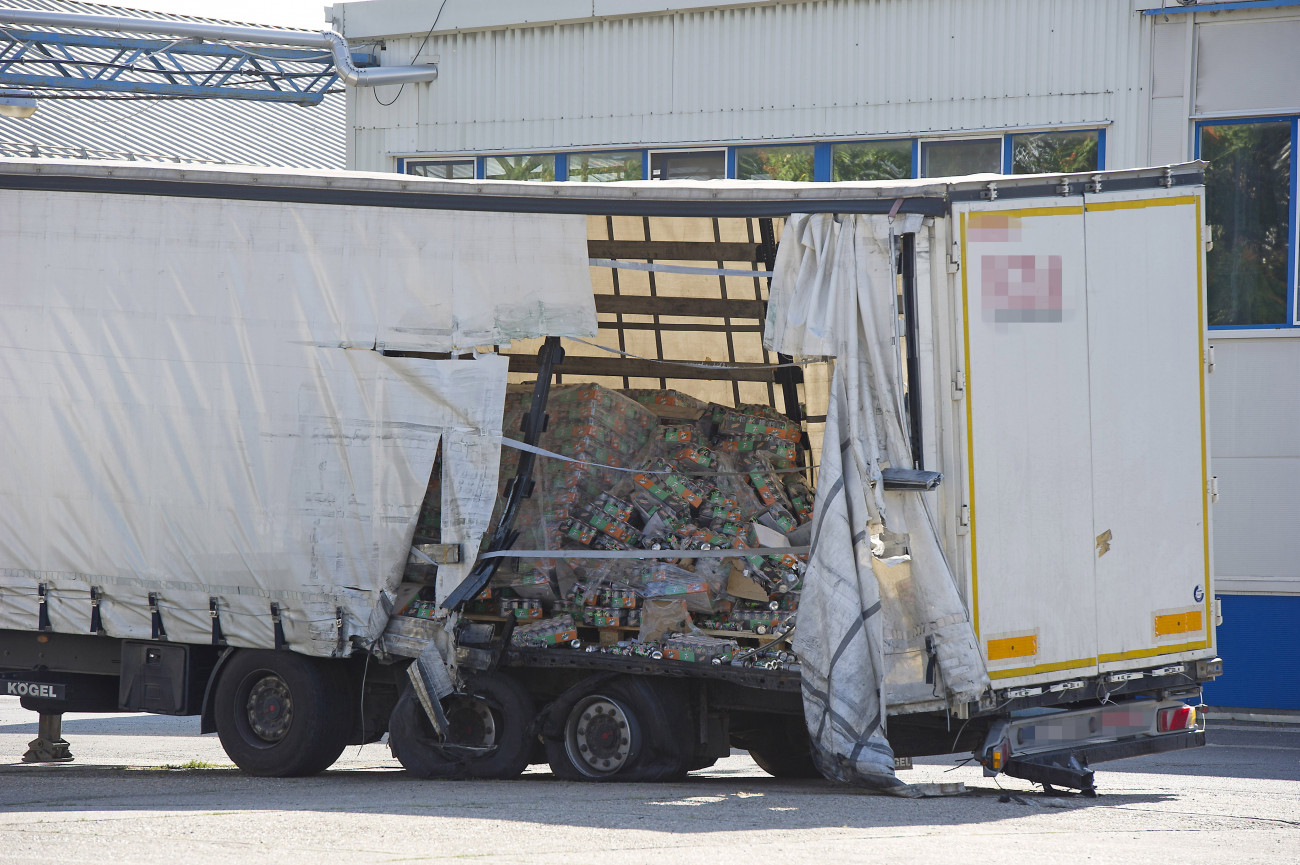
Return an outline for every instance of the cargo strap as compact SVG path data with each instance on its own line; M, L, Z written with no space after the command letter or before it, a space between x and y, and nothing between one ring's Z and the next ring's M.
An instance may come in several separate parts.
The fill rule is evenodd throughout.
M227 644L223 631L220 618L220 600L216 597L210 597L209 602L209 608L211 620L211 637L213 646L221 647Z
M152 639L159 640L167 640L167 636L160 611L158 593L151 592L148 595L149 612L151 613L152 627Z
M274 646L276 650L281 650L287 648L288 644L285 635L282 622L281 609L279 603L273 602L270 605L271 616L274 629Z
M500 442L502 446L544 457L581 465L627 473L657 476L662 475L677 475L681 477L695 478L728 476L747 477L754 471L696 471L685 469L653 470L605 464L574 458L503 436ZM763 474L803 473L816 466L804 466L781 469L766 467L758 471Z
M102 589L93 585L90 590L91 611L90 632L103 637L106 633L102 623L102 619L100 607L102 600Z
M48 610L47 584L41 582L38 586L38 631L52 631Z

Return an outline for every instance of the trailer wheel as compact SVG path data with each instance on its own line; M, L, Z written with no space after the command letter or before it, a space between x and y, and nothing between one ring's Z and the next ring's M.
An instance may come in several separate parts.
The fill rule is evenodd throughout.
M398 700L389 721L389 742L392 753L409 773L422 778L451 778L510 779L518 776L528 764L533 750L533 740L530 734L535 713L533 703L525 688L507 674L481 674L471 682L465 693L449 695L442 703L449 726L447 739L439 738L412 688L406 688Z
M691 766L694 748L686 702L679 689L669 684L632 677L596 677L565 693L551 709L552 724L544 737L548 761L555 776L565 780L600 781L660 781L684 776Z
M780 716L772 719L772 725L760 731L747 734L743 744L756 764L768 774L780 779L806 779L823 777L816 767L812 756L811 743L802 717Z
M319 660L284 651L247 650L236 653L222 669L214 697L215 720L220 741L228 756L246 773L259 776L288 777L315 775L332 765L343 751L351 727L346 696L350 691L340 669Z

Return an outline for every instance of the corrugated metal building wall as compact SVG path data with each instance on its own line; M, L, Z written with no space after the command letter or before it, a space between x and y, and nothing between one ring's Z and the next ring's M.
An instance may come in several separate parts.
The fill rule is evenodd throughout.
M1049 2L1038 0L829 0L825 2L782 3L542 25L432 33L419 56L439 58L440 78L430 84L349 93L349 166L361 170L392 170L398 157L424 153L469 153L837 138L877 138L1115 124L1107 143L1110 165L1135 165L1144 139L1148 50L1143 17L1132 10L1132 0ZM407 63L414 57L426 34L384 35L383 63ZM334 10L350 41L372 37L347 4Z
M346 115L343 93L329 93L318 106L303 106L224 99L159 100L106 98L84 91L64 91L62 99L44 91L37 114L23 119L0 117L0 157L69 158L211 164L231 164L314 169L344 168ZM0 7L208 23L238 23L71 0L0 0ZM20 39L24 28L9 28Z

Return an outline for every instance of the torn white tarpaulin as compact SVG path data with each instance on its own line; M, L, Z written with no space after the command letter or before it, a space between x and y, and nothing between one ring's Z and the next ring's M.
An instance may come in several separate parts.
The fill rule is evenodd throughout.
M422 231L389 232L377 209L120 195L0 191L0 255L8 269L0 319L0 436L8 454L0 480L0 628L36 629L43 608L53 631L87 634L95 620L110 636L209 643L216 624L230 645L269 648L279 643L306 654L348 653L352 637L370 640L382 631L402 572L439 441L458 454L443 490L448 537L476 549L495 489L507 361L494 355L456 361L387 357L371 348L400 331L407 347L430 351L448 348L462 337L401 329L437 308L472 308L483 283L521 298L512 319L485 302L462 332L501 338L585 329L594 316L589 284L552 285L551 258L574 263L560 274L588 279L582 218L393 211L386 224L418 224ZM582 304L539 307L535 297L577 297ZM495 258L486 249L489 239L513 251Z
M943 556L922 493L885 493L879 480L881 465L910 466L909 444L903 432L898 362L895 345L896 309L892 237L921 230L921 217L794 215L787 222L778 253L765 332L767 348L796 356L827 355L836 357L819 476L812 544L795 645L801 660L805 711L818 765L829 777L912 796L912 792L894 777L892 753L886 738L888 637L911 630L910 637L928 642L938 670L926 692L961 701L977 696L989 685L972 629ZM912 557L908 590L883 593L872 566L871 535L880 531L883 522L892 532L907 532Z

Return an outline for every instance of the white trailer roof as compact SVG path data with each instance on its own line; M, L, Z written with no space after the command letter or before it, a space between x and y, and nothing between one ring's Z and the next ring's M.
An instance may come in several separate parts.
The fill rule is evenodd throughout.
M315 203L421 209L646 215L781 216L796 212L913 212L936 216L946 212L948 201L1039 197L1050 191L1063 194L1201 184L1205 164L1200 161L1160 167L1058 175L976 175L966 177L832 183L721 180L705 181L644 181L604 183L443 180L385 173L311 170L272 170L219 166L188 167L124 166L119 162L0 159L0 188L34 188Z

